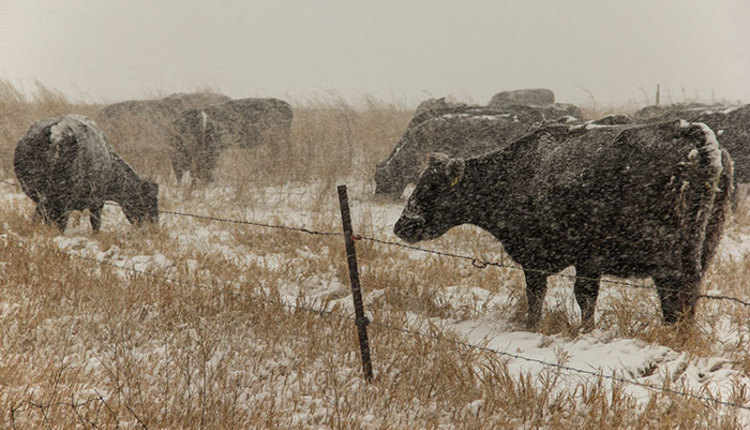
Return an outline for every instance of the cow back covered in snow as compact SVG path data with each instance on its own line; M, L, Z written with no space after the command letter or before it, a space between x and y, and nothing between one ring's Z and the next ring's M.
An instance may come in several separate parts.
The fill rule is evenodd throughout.
M553 91L543 88L534 88L532 89L521 89L502 91L493 96L488 103L488 106L493 107L499 107L516 104L533 105L549 105L555 103L555 96Z
M411 121L401 139L387 159L377 165L375 175L375 193L398 198L409 183L415 183L427 161L428 154L432 152L442 152L455 157L469 157L500 148L544 122L545 118L543 113L534 108L515 105L503 110L498 110L474 106L461 106L423 112Z
M394 229L399 238L412 242L437 238L455 226L469 223L485 229L502 242L506 251L524 270L529 311L528 324L533 327L540 319L547 277L571 265L576 267L575 296L581 310L584 327L592 327L600 276L605 274L623 277L652 277L657 288L665 321L669 323L693 317L700 281L720 239L732 187L732 162L727 152L720 148L712 131L705 124L681 121L639 126L546 126L516 141L505 149L465 160L440 155L433 158L421 177Z
M89 209L91 226L95 232L100 228L102 208L106 200L117 202L130 222L139 225L145 221L158 222L158 186L153 182L141 179L127 163L118 156L108 142L103 132L91 119L78 115L64 115L35 122L19 141L14 154L14 167L16 175L25 193L37 203L35 217L41 217L47 224L54 223L64 232L71 211Z
M583 112L579 107L568 103L555 103L555 95L551 90L542 88L534 89L520 89L504 91L495 94L486 105L490 108L497 109L503 109L509 106L518 105L533 106L544 113L548 120L550 120L569 115L578 118L583 118Z
M213 105L203 109L185 110L175 124L173 136L171 140L171 161L176 176L179 181L185 172L190 171L195 178L209 182L213 176L213 170L222 151L228 147L251 148L263 144L288 144L290 137L292 118L292 109L286 101L270 98L264 99L246 98Z

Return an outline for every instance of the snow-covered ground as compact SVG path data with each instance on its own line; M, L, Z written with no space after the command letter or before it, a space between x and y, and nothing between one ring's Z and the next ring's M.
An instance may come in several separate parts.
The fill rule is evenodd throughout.
M670 389L713 402L710 397L727 403L738 386L750 387L750 376L737 369L732 359L720 356L700 357L636 339L621 338L597 329L572 339L556 335L552 336L521 330L510 321L510 316L491 311L513 298L501 292L491 292L478 285L445 285L440 289L441 299L459 306L476 307L469 318L429 318L431 324L458 335L463 342L494 350L508 359L509 369L516 374L539 374L550 371L559 373L563 382L556 389L573 388L583 380L604 377L603 383L610 388L614 380L627 393L645 402L653 391L663 388L666 379L671 380ZM317 194L305 186L290 186L266 189L261 203L254 208L232 207L232 191L217 187L208 189L204 198L191 200L183 206L177 198L178 191L170 190L168 210L279 225L308 228L320 224L320 209L312 210ZM271 267L283 264L283 254L256 253L246 245L236 243L227 229L235 226L220 222L208 222L184 216L162 214L161 227L185 249L196 247L247 263L261 263ZM66 233L56 238L54 244L66 252L141 271L162 270L169 277L173 262L163 255L141 255L112 245L103 250L84 218L80 224L70 226ZM390 230L401 212L402 204L381 202L370 198L367 186L356 186L349 189L355 232L388 241L399 242ZM290 280L289 286L279 293L292 306L303 292L306 298L340 297L331 302L351 311L351 298L343 293L350 287L338 281L331 268L331 273L321 273L312 278ZM739 259L750 252L750 233L737 228L724 237L717 259ZM4 184L0 205L8 207L30 208L20 190ZM728 321L720 320L713 328L721 333L722 342L733 343L749 336L747 328L741 333ZM109 206L105 210L102 231L113 230L128 225L118 208ZM571 288L550 288L546 302L565 303L575 309ZM428 319L411 313L412 329L417 330ZM383 293L372 292L363 284L366 305ZM750 426L750 403L745 403L741 412L745 425ZM320 257L301 248L296 258L313 259ZM599 300L601 309L613 289L603 288ZM406 252L409 257L417 261L425 255L414 249ZM338 221L338 207L329 202L331 218ZM456 270L465 270L466 261L456 261ZM369 224L362 229L357 226L365 218ZM333 221L328 231L340 232ZM198 261L187 264L199 271ZM722 291L703 291L718 296ZM432 244L419 244L429 249ZM377 323L377 315L370 316Z

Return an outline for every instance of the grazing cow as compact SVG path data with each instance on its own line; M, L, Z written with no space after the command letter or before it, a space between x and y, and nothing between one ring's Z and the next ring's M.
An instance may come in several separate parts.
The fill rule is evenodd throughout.
M525 106L512 106L507 110L495 110L479 107L463 107L426 112L418 116L411 122L403 136L387 160L377 165L375 175L375 194L383 194L393 198L399 198L409 183L416 183L422 169L426 163L428 154L432 152L443 152L455 157L467 157L480 154L500 148L529 131L533 127L541 125L545 119L544 114L535 109Z
M552 105L555 101L555 97L552 90L541 88L537 88L535 89L521 89L499 92L492 97L488 103L488 106L498 108L503 106L520 104L525 105Z
M159 174L169 168L169 142L174 133L172 127L183 111L190 109L204 108L213 104L230 100L228 96L207 92L196 93L176 93L160 99L124 101L108 105L97 112L94 119L104 131L110 142L123 156L130 157L139 171L147 171ZM147 149L147 156L143 155Z
M548 125L519 139L506 148L478 157L463 160L442 155L432 157L394 228L395 235L410 243L438 238L454 226L472 224L483 228L502 242L505 250L524 269L528 307L527 325L534 327L540 319L547 277L571 265L576 267L575 296L581 309L583 328L592 328L600 277L605 274L621 277L653 277L666 323L693 319L701 279L720 239L732 188L732 162L728 153L720 147L712 131L705 124L680 121L638 126L580 126Z
M186 110L175 123L175 132L171 140L171 155L172 167L179 182L184 173L190 171L194 178L207 182L213 179L213 170L222 151L228 147L251 148L263 144L289 144L292 119L293 114L290 105L284 101L270 98L266 99L246 98L213 105L203 109Z
M141 179L135 172L110 146L103 132L91 119L78 115L65 115L35 122L19 141L14 154L14 170L23 190L37 205L34 218L41 218L48 224L55 223L60 230L64 232L71 211L90 209L90 223L94 231L99 231L104 201L114 201L120 205L127 219L134 225L158 221L158 184Z

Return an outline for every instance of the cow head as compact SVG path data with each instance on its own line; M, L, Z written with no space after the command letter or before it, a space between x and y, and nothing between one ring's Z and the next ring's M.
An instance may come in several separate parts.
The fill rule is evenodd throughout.
M157 224L159 219L158 200L158 184L152 181L143 181L140 185L140 191L128 197L127 201L122 205L123 211L126 217L131 224L138 226L148 223Z
M462 217L456 215L461 209L455 200L456 189L463 178L465 167L464 159L449 158L446 154L431 154L428 166L422 173L419 180L394 228L394 233L402 239L410 243L438 238L444 234L452 227L459 224Z

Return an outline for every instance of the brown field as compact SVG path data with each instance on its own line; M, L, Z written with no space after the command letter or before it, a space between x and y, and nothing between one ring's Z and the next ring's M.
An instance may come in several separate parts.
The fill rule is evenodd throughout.
M493 267L478 270L466 262L415 253L365 240L358 242L358 257L368 315L375 379L371 385L363 381L351 311L347 304L349 281L342 237L313 235L302 232L162 214L159 228L132 229L117 208L107 207L101 233L91 234L86 217L74 217L66 234L30 221L33 205L13 184L0 183L5 196L0 202L0 428L553 428L741 428L748 411L659 390L647 390L648 399L638 399L608 376L568 379L555 367L537 374L511 372L508 357L466 345L440 321L505 318L517 332L525 303L521 272ZM221 159L215 186L179 186L171 174L160 124L132 124L112 146L141 174L160 182L160 209L334 232L341 232L336 185L348 182L356 232L395 241L379 210L398 206L371 197L374 164L388 156L413 114L406 106L365 97L357 107L333 97L295 102L291 147L232 151ZM596 325L601 340L627 339L667 347L692 359L722 357L724 366L747 378L750 374L750 309L727 301L700 301L696 326L681 331L661 326L657 297L651 290L621 289L600 302ZM22 94L9 83L0 81L0 179L13 183L12 153L19 138L37 119L72 112L93 116L100 106L75 104L42 85L32 94ZM749 257L739 255L718 260L711 268L703 288L748 301ZM541 330L546 338L569 342L580 336L580 319L572 302L569 279L557 278L552 282L569 296L558 307L546 308ZM501 256L497 242L477 229L462 226L429 247L494 260ZM475 305L445 299L447 286L481 287L488 295L509 298ZM750 225L750 213L744 203L725 233L738 239ZM748 404L748 389L740 378L724 401ZM613 111L589 106L586 111L590 118ZM685 388L665 380L661 387L681 391ZM730 343L722 334L737 333ZM567 363L563 350L557 361ZM326 305L331 313L317 313Z

